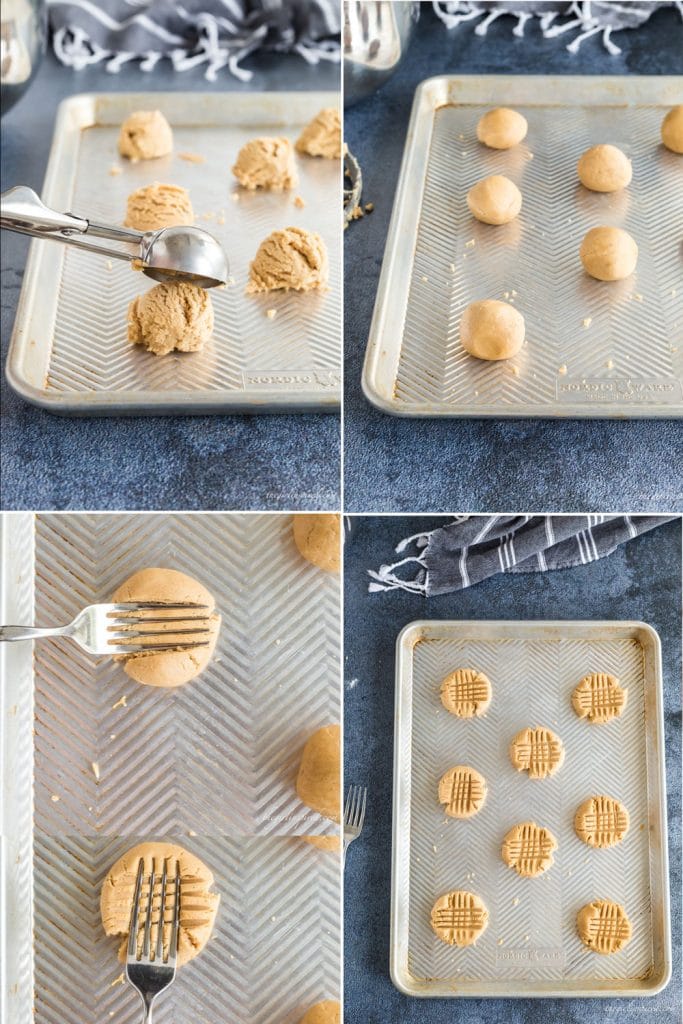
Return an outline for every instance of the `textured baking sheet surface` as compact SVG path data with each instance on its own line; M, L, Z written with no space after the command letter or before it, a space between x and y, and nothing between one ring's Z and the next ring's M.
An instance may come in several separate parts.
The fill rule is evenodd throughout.
M386 411L409 415L676 416L683 410L683 297L680 244L683 222L681 158L660 145L660 126L669 102L682 102L681 86L657 89L657 79L641 87L642 80L506 78L479 79L433 79L423 85L415 100L419 118L406 146L412 151L410 166L404 166L393 216L398 234L387 246L364 376L365 393ZM464 307L478 299L508 299L525 317L527 342L517 357L494 363L474 359L460 346L459 325ZM640 246L637 271L630 279L612 284L595 281L583 272L577 253L586 230L602 224L624 227ZM589 146L607 141L620 147L633 163L633 181L627 190L614 194L595 194L578 185L576 161ZM477 222L467 209L466 192L481 178L497 173L511 178L523 192L520 217L506 226L494 227ZM510 151L495 151L477 143L475 126L485 110L498 103L516 106L529 122L525 141Z
M167 836L197 854L212 869L221 901L212 938L198 958L180 971L172 987L157 1002L159 1020L208 1024L296 1024L310 1006L323 999L339 998L340 972L340 855L318 850L297 839L273 838L238 839ZM122 968L117 959L118 940L103 935L99 909L100 887L108 869L138 839L103 839L68 836L49 838L38 836L35 846L35 1024L138 1024L142 1015L139 997L129 985L120 983Z
M405 956L400 968L405 983L418 983L422 994L495 994L486 987L520 985L531 996L536 985L551 984L558 994L571 994L569 988L613 987L615 992L628 980L641 979L663 969L653 933L660 930L663 907L652 902L657 853L665 834L656 807L661 784L651 762L656 716L652 691L656 681L646 672L644 649L638 638L593 629L580 636L546 628L514 638L489 630L486 636L455 623L433 623L416 635L412 655L412 687L406 677L397 680L404 719L397 768L409 774L408 790L399 790L399 846L393 852L405 886L393 893L404 907L397 939ZM478 893L489 910L489 926L473 947L449 947L436 938L430 924L430 909L438 896L455 888ZM598 897L623 903L634 928L631 942L620 953L604 957L584 948L576 933L575 918L580 907ZM503 837L514 824L530 820L548 828L559 842L552 867L536 879L523 879L503 863L500 853ZM625 803L630 815L630 829L621 845L597 851L580 841L573 830L574 811L588 796L611 795ZM514 734L528 725L547 725L561 738L567 755L559 772L544 780L532 780L512 767L507 749ZM569 696L580 679L591 670L614 673L628 690L628 703L622 717L602 726L592 726L574 714ZM437 782L447 769L460 762L476 768L487 779L488 793L483 809L469 820L447 818L437 799ZM477 667L491 679L493 698L485 717L465 720L449 714L440 703L440 683L457 667Z
M92 657L67 640L50 640L35 645L35 828L41 833L93 836L154 833L247 834L327 833L336 827L299 802L294 789L302 748L309 735L321 726L340 721L339 666L339 578L312 566L299 555L292 538L291 515L180 514L39 515L36 522L36 624L65 623L87 604L109 600L116 586L137 570L151 566L174 568L196 577L212 592L223 620L214 658L200 677L183 687L168 690L138 685L112 659ZM100 779L96 779L92 764L98 764Z
M239 187L230 170L243 143L259 135L283 135L295 141L306 122L323 106L338 102L334 95L311 94L232 97L188 95L81 97L72 99L71 118L59 121L65 134L53 154L50 173L58 184L42 198L99 223L122 225L130 192L158 180L187 187L193 204L196 224L220 239L228 256L233 284L210 293L215 313L215 334L203 352L158 357L127 341L127 304L156 283L132 271L129 264L49 243L35 245L30 258L40 264L40 284L16 325L13 379L36 390L34 400L71 411L120 411L123 403L133 412L160 411L159 405L179 412L250 404L255 411L267 411L269 405L337 404L340 373L341 228L339 211L340 161L296 157L300 185L285 193L249 193ZM274 293L246 297L249 266L261 241L273 230L292 225L319 232L328 246L331 288L322 294ZM167 157L133 163L118 156L116 144L120 122L131 110L162 108L174 128L174 153ZM190 152L203 157L203 163L188 162L178 155ZM303 210L293 205L296 194L306 201Z

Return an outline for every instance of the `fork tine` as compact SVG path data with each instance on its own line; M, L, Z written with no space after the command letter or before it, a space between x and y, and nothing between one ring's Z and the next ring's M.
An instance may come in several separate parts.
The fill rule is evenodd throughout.
M137 938L139 918L139 914L140 898L144 865L144 861L141 857L139 863L135 889L131 911L131 916L129 932L129 938L127 956L132 957L137 957Z
M359 831L363 827L366 810L367 796L367 787L364 787L362 791L362 801L359 818L358 825Z
M164 858L161 882L161 893L160 916L157 928L157 939L155 955L155 963L159 962L163 962L163 940L165 920L165 905L167 877L167 862Z
M188 641L180 643L137 644L120 644L113 641L108 641L107 654L115 654L128 655L137 653L165 651L169 650L173 651L204 647L208 646L208 641L196 642Z
M159 609L178 610L188 609L195 610L201 609L210 610L210 606L205 604L197 604L190 602L183 602L173 603L146 601L148 602L121 602L109 605L107 614L110 616L121 613L150 610L154 611Z
M114 626L106 628L110 639L141 638L152 638L156 636L181 635L208 635L209 631L208 627L203 627L183 629L176 628L166 631L162 631L158 629L147 630L133 629L118 629Z
M150 944L151 928L153 913L154 889L155 880L154 863L154 859L152 859L152 865L150 875L150 881L148 902L145 923L142 955L144 959L148 960L150 955Z
M174 891L174 902L173 909L172 928L169 949L169 960L175 965L177 950L177 940L179 928L181 899L180 870L178 861L176 861L176 869Z
M353 791L353 786L351 786L347 792L347 794L344 811L343 819L345 823L348 823L350 819L349 817L352 797Z

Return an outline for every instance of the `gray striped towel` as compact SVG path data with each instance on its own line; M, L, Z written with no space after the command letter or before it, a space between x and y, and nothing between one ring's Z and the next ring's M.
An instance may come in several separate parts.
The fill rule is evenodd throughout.
M340 6L337 0L186 0L182 3L163 0L49 0L49 13L53 47L56 55L63 64L78 69L105 61L106 71L116 73L128 61L140 61L141 70L151 72L161 58L168 58L177 72L206 64L205 77L213 81L223 67L242 81L251 78L251 72L241 67L241 62L251 53L262 48L273 51L296 53L310 63L340 60Z
M444 526L403 539L395 550L399 555L414 549L418 554L409 554L392 564L381 566L377 572L370 570L369 593L399 589L430 597L464 589L500 572L533 572L567 568L591 562L610 554L621 544L671 520L675 516L594 515L534 516L529 515L457 516ZM413 574L411 578L403 578L395 571L409 565Z

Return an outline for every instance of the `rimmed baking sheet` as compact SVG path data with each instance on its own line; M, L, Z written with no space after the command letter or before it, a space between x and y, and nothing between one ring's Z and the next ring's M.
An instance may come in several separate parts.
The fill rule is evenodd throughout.
M230 170L243 143L259 135L283 135L295 141L304 125L323 107L339 105L337 93L208 94L166 93L76 95L63 102L59 110L42 199L49 206L103 223L122 224L129 193L156 180L188 188L197 222L222 242L229 258L232 283L223 290L210 291L215 313L215 335L203 352L157 357L126 341L128 302L155 284L125 263L96 256L49 241L32 243L7 362L8 382L27 400L56 412L85 415L336 410L339 405L341 350L341 162L297 156L299 187L284 193L249 193L239 187ZM262 296L245 296L249 265L261 241L273 230L293 225L320 232L328 248L331 285L326 293L272 293ZM119 158L116 145L120 124L130 112L140 109L161 109L174 129L174 152L168 157L135 163ZM202 163L182 158L181 153L199 156ZM297 194L306 202L302 209L293 204Z
M680 246L683 221L682 158L661 145L660 124L669 106L683 102L682 79L661 77L498 76L442 76L424 81L416 92L372 321L362 379L365 396L383 411L404 416L531 417L676 417L683 412L683 295ZM459 326L464 306L477 299L507 299L525 316L527 342L514 359L493 363L474 359L460 347ZM629 230L640 247L637 271L630 279L610 284L593 280L583 272L577 253L586 230L602 223ZM633 162L633 181L627 190L614 194L592 193L578 185L575 166L583 150L603 141L619 146ZM475 221L466 205L466 193L477 180L496 173L510 177L523 192L521 215L507 226L493 227ZM476 140L476 124L485 110L498 105L513 106L526 116L530 128L523 143L509 151L488 150Z
M658 635L642 622L423 622L410 623L397 641L391 954L391 976L400 990L415 996L602 996L654 994L668 982L671 961L669 925L661 665ZM430 910L437 897L456 888L479 894L489 911L489 925L474 946L462 949L442 944L430 927ZM576 933L576 914L583 905L601 897L623 904L633 925L633 938L621 952L605 957L584 948ZM549 829L559 842L552 867L536 879L523 879L503 863L500 853L503 837L514 824L531 820ZM593 849L578 839L572 826L576 809L588 796L605 794L621 799L630 813L630 828L622 844L606 850ZM546 725L562 739L567 756L559 772L545 780L530 780L511 766L507 746L520 728ZM598 727L576 717L569 696L580 679L591 670L615 674L628 690L628 703L622 717ZM437 800L438 778L456 763L479 769L487 781L488 793L483 809L468 821L447 818ZM490 678L494 697L485 716L468 720L450 715L439 701L442 678L458 667L478 668Z

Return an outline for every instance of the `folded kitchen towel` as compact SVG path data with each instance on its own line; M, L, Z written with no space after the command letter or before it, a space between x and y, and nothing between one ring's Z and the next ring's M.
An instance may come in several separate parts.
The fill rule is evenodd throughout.
M591 562L610 554L621 544L671 520L675 516L619 515L537 515L457 516L445 525L404 539L395 549L398 554L416 550L390 565L382 565L378 571L368 570L372 581L369 585L370 592L400 589L429 597L464 589L500 572L540 572L571 567ZM411 567L405 569L406 579L395 572L403 567Z
M128 61L139 61L142 71L151 72L160 59L168 58L178 72L206 64L205 77L214 81L219 70L226 68L240 80L248 80L252 73L241 67L241 61L258 49L296 53L310 63L317 63L322 59L338 62L340 58L340 6L337 0L183 0L79 0L49 0L49 17L55 54L63 64L78 69L105 61L106 71L116 73Z

